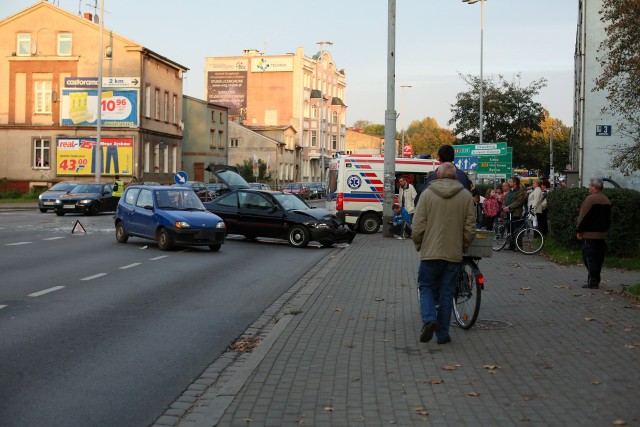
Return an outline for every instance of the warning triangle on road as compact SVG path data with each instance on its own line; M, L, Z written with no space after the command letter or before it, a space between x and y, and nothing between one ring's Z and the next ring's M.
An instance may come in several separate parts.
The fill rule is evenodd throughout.
M72 230L72 234L81 233L85 233L86 235L86 231L82 224L81 224L79 220L76 220Z

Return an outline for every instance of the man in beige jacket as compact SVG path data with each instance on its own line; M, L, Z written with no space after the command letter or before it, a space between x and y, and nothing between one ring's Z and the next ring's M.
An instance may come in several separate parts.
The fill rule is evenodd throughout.
M414 214L412 238L421 258L418 276L421 314L423 325L420 336L420 342L428 342L436 334L438 344L445 344L451 341L449 327L453 305L453 299L462 259L475 236L475 213L473 199L469 191L463 191L464 187L456 178L455 166L451 163L442 163L437 172L437 180L433 181L419 200Z

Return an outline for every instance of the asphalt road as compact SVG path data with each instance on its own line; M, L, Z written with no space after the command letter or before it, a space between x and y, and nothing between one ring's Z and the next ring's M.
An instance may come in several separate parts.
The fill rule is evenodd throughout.
M192 248L163 252L152 242L132 237L126 245L115 241L111 214L92 217L23 211L0 213L0 424L4 426L86 426L99 425L138 426L151 424L184 390L219 355L276 299L323 257L327 256L334 250L317 247L294 249L282 242L266 241L249 242L232 236L216 254L205 248ZM71 234L76 219L85 227L87 234Z

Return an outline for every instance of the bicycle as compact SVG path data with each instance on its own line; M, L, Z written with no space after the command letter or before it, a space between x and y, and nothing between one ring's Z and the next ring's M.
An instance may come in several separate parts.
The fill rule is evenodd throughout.
M494 230L494 238L492 248L495 251L500 251L509 243L513 240L513 235L515 235L515 245L518 250L524 254L531 255L538 253L544 247L544 235L537 229L535 213L530 209L525 218L515 220L511 220L511 213L509 213L509 220L496 223ZM520 224L514 229L516 223ZM510 228L515 230L510 233Z
M480 271L477 262L482 258L469 256L465 255L461 264L453 302L453 309L455 321L461 328L466 330L471 328L475 323L479 315L481 300L481 290L484 289L484 279L483 275Z

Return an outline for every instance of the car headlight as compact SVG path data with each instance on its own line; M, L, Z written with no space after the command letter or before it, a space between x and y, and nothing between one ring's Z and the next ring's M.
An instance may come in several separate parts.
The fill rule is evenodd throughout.
M63 202L61 200L57 199L55 200L55 204L60 204Z
M81 204L88 204L92 203L92 200L86 199L82 200L78 203Z
M188 222L182 221L177 221L175 224L176 227L182 229L186 228L190 228L190 224Z
M312 225L316 228L329 228L331 227L327 224L323 223L316 223Z
M225 223L223 222L225 221L221 221L217 223L215 228L218 229L225 229L226 227Z
M39 200L42 200L42 195L41 193L38 197Z

